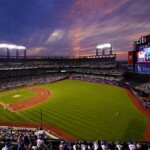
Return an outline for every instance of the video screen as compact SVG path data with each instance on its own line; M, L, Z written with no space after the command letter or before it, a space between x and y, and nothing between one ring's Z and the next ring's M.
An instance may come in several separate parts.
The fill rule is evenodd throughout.
M142 47L144 48L140 47L138 52L135 54L137 54L136 59L137 57L137 64L150 64L150 47Z
M138 73L146 74L150 74L150 65L143 65L139 64L135 66L135 71Z

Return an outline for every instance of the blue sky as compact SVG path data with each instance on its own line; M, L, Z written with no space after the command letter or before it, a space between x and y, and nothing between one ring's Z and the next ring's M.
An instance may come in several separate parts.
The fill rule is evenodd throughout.
M150 0L0 0L0 43L6 43L11 44L22 45L27 47L27 56L74 56L91 55L95 54L96 45L106 43L112 43L113 49L113 53L117 53L117 60L127 60L127 51L132 49L133 45L133 41L137 40L141 36L145 35L150 34ZM0 53L1 55L6 53L4 49L0 49Z

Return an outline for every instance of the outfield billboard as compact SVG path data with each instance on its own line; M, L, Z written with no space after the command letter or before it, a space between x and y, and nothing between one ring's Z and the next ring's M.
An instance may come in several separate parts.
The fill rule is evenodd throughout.
M135 72L145 74L150 74L150 65L136 65L135 68Z
M141 37L139 40L135 41L134 45L134 49L136 54L136 58L135 63L138 64L149 64L150 66L150 35L144 37Z
M134 58L133 63L135 66L135 72L140 73L146 74L150 74L150 35L146 35L148 36L144 36L140 38L136 41L134 43L134 47L133 51L135 52L134 54Z

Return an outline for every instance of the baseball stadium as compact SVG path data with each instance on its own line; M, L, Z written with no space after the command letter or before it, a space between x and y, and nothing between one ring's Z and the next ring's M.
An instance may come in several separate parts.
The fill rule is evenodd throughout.
M94 140L95 145L99 144L112 147L118 144L116 141L120 141L120 145L127 145L127 142L134 143L138 143L143 149L147 149L150 139L150 75L149 77L150 59L149 50L150 44L149 35L144 37L147 40L140 39L134 42L134 47L133 51L129 51L128 58L128 64L122 62L116 61L116 54L113 54L112 45L107 43L108 44L97 45L95 55L78 57L35 57L27 56L27 50L25 47L21 46L16 49L16 56L11 56L10 53L9 48L15 46L1 44L0 47L6 49L6 55L0 56L0 124L1 140L4 144L6 140L14 143L17 148L18 136L24 139L29 146L29 140L34 146L35 137L36 133L42 132L45 136L44 139L46 144L40 149L46 149L56 150L65 145L69 146L90 146ZM146 59L145 57L143 62L142 54L143 50L147 52ZM24 56L19 56L19 50L24 51ZM109 54L104 52L109 50ZM141 45L143 49L141 51Z

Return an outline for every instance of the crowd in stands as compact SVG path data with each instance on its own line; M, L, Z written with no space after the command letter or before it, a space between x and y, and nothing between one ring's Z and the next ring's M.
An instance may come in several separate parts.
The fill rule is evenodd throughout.
M98 141L100 140L92 141L67 141L61 140L56 137L54 139L54 136L50 134L46 131L41 128L37 129L33 129L12 127L1 127L0 130L0 149L5 150L150 150L150 143L148 142L134 142L131 140L127 142L123 141L122 142L108 141Z
M134 92L137 98L140 100L144 107L145 107L150 110L150 82L145 82L147 83L140 84L137 86L133 87Z
M100 75L107 75L122 76L124 74L125 70L124 68L107 68L103 69L91 68L73 68L69 69L69 71L79 73L95 74Z
M138 86L134 87L135 89L141 92L146 92L144 93L149 94L150 97L150 82L145 82L147 83L144 83Z
M0 65L0 78L5 77L17 76L26 75L40 74L44 74L48 72L52 72L59 73L63 71L67 72L68 73L82 73L89 74L106 75L123 76L126 70L126 69L122 67L116 62L101 62L95 59L92 60L88 59L71 59L73 60L67 59L53 59L51 60L44 60L46 61L39 60L35 60L23 62L1 62Z
M71 142L61 141L59 145L59 150L150 150L150 143L143 143L135 142L135 143L130 140L129 142L114 142L100 141L96 140L98 141L90 142L85 142L87 141L81 142L82 141Z
M56 59L40 60L36 60L32 59L34 60L29 60L21 62L21 61L16 62L18 61L8 62L10 61L2 62L0 64L0 90L2 90L19 87L24 86L28 86L38 84L42 84L49 83L60 80L65 78L70 74L79 74L83 74L85 75L80 75L80 79L82 80L86 80L94 82L110 83L115 84L113 83L117 83L122 80L125 69L121 67L119 67L118 63L113 61L113 62L107 61L109 62L103 62L98 59Z
M38 75L22 76L15 77L5 78L1 78L0 81L0 91L3 90L19 87L23 86L27 86L39 84L44 84L54 82L65 78L68 76L65 74L47 74L43 75Z
M48 146L49 148L51 146L50 139L52 139L54 136L48 133L44 130L41 129L43 128L38 129L34 129L20 128L16 128L8 127L10 128L5 127L1 127L3 128L0 128L0 149L5 150L44 150L42 149L48 150Z
M0 70L6 70L17 69L21 69L38 68L58 68L63 67L67 68L72 67L77 68L82 67L99 68L114 68L116 67L118 63L109 61L107 62L104 61L106 60L101 61L98 59L51 59L47 60L31 60L20 62L1 62L0 65Z
M107 68L103 69L99 68L100 69L96 68L55 68L43 69L35 68L33 69L24 69L8 70L1 70L0 78L5 77L18 76L25 75L42 74L50 73L52 72L59 73L63 71L67 72L68 73L80 73L89 74L104 75L121 76L123 76L125 71L123 68Z
M74 74L70 77L73 79L83 80L87 81L100 83L109 84L113 84L117 85L118 83L119 82L124 79L122 78L124 77L120 77L106 76L94 75L80 74Z

